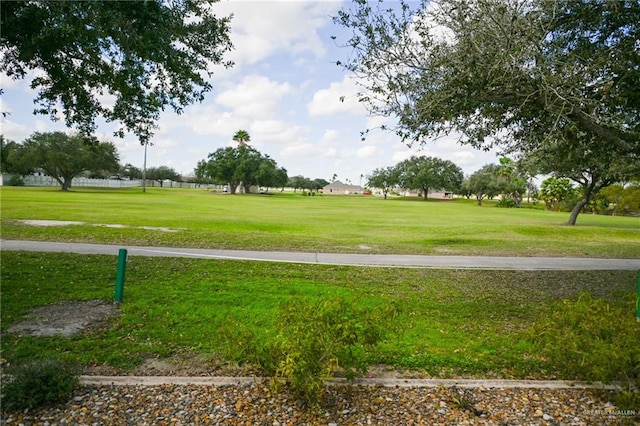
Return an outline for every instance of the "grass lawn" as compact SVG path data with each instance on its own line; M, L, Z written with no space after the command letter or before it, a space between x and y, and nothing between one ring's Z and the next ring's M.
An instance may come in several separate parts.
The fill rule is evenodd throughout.
M400 308L393 334L374 348L369 361L439 376L456 375L495 377L548 377L556 372L533 346L528 329L537 318L547 316L557 300L574 299L582 290L606 299L615 307L634 315L636 275L633 271L564 272L433 270L350 267L191 259L134 257L129 260L122 313L111 320L110 325L72 338L15 336L4 332L32 308L64 300L113 299L116 259L112 257L2 251L0 260L2 340L0 357L12 363L43 357L68 358L84 365L105 365L131 369L147 358L197 354L215 362L242 361L242 354L235 350L227 332L244 328L268 335L276 333L273 320L284 301L296 299L312 302L332 298L343 298L372 311L394 304ZM140 245L268 250L418 254L617 257L640 258L640 218L580 215L577 227L564 226L569 213L554 213L532 208L502 209L465 200L424 202L418 199L335 196L304 197L298 194L230 196L199 190L149 188L145 195L138 189L76 189L66 193L54 188L0 188L2 238ZM79 221L84 224L52 227L26 225L21 220Z
M539 316L548 314L553 302L566 298L572 299L583 290L605 298L615 307L622 307L633 316L635 273L630 271L566 272L538 272L368 268L169 258L129 258L122 314L112 319L110 326L71 338L55 337L24 337L4 333L7 327L27 314L31 308L64 300L113 299L116 258L110 256L15 252L3 252L1 266L2 288L2 358L15 362L42 357L61 357L86 365L108 365L126 369L135 367L145 359L193 354L218 362L234 350L225 331L240 326L267 336L274 334L273 319L282 303L291 299L303 299L311 303L326 298L345 298L372 311L394 303L400 309L393 325L396 332L377 346L371 355L370 362L397 368L413 369L432 376L547 377L554 374L554 367L545 363L530 340L528 329Z
M490 202L480 208L472 200L428 201L412 198L393 198L386 200L376 197L326 196L304 197L299 194L276 194L271 196L214 194L204 190L149 188L145 195L138 189L78 189L65 193L55 188L27 188L1 187L2 238L182 247L339 252L458 255L559 256L636 258L640 256L640 218L580 215L577 226L565 226L568 214L529 208L507 209L496 208ZM37 227L26 225L18 220L78 221L84 224L60 227ZM172 232L141 227L169 228ZM95 225L123 225L127 227L108 227Z

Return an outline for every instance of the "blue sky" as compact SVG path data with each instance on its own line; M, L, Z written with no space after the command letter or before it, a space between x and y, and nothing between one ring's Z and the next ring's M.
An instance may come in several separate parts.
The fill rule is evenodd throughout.
M202 103L189 106L182 115L166 112L161 117L158 129L148 150L147 167L167 165L184 175L190 175L198 162L220 147L233 145L232 136L238 129L249 131L252 146L271 157L292 176L299 175L330 180L335 173L339 180L365 184L366 179L360 179L376 168L391 166L413 155L434 156L453 161L468 175L485 164L498 162L494 154L458 145L455 137L443 138L420 147L410 148L400 143L398 137L390 131L374 131L362 142L360 132L386 123L384 119L369 116L356 99L357 88L353 77L334 63L339 60L345 61L350 51L335 44L341 40L346 42L349 34L330 20L345 3L337 1L223 1L214 5L214 12L219 15L234 14L231 37L235 48L226 58L236 62L232 69L216 68L212 79L214 88ZM30 79L13 81L2 75L1 84L5 91L1 98L2 110L11 113L1 121L1 130L6 138L20 142L35 131L67 130L61 122L51 122L48 116L32 115L34 94L29 88ZM122 161L142 168L144 150L132 134L121 140L112 136L113 125L99 125L98 135L101 139L113 141L118 148Z

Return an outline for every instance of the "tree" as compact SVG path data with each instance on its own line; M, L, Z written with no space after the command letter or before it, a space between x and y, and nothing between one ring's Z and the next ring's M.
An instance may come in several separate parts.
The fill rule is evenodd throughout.
M427 201L429 189L442 190L457 192L463 180L463 172L459 167L449 160L443 160L438 158L421 156L421 157L412 156L411 158L400 163L396 166L398 169L398 178L399 184L405 188L419 190L423 195Z
M640 50L636 47L640 34L640 1L572 0L422 0L415 9L406 2L388 8L359 0L339 13L334 21L354 31L348 44L353 50L348 62L342 65L357 75L363 88L359 98L373 115L396 116L398 120L396 131L406 143L424 142L441 135L456 132L462 133L461 142L482 148L501 147L505 153L525 153L548 147L552 140L564 137L568 129L589 136L584 140L598 152L609 152L608 157L630 158L640 163L640 97L637 93L637 83L640 79Z
M600 190L614 183L626 181L640 177L640 162L633 155L619 156L618 146L593 143L592 139L598 137L591 134L586 134L575 129L566 129L561 137L550 140L545 147L541 147L526 155L530 164L536 168L539 173L552 175L558 178L567 178L575 182L580 186L581 193L572 209L568 222L569 225L575 225L578 215L594 198Z
M249 141L250 143L250 136L248 132L244 130L238 130L233 137L232 140L239 143L237 144L240 146L246 146Z
M316 192L328 185L331 183L322 178L314 178L310 183L311 190L316 191Z
M545 203L547 210L560 210L562 206L575 201L576 195L576 191L571 181L567 178L559 178L551 177L544 180L541 184L539 197ZM570 210L572 206L568 208Z
M153 167L146 170L146 178L157 181L162 188L164 180L176 181L180 181L181 177L174 169L167 166L161 166L157 167Z
M284 184L286 180L286 170L278 168L276 162L268 156L261 153L248 145L242 145L236 148L230 147L220 148L208 156L208 161L200 161L195 171L196 176L201 180L208 180L227 183L230 194L235 194L237 186L242 186L245 193L248 193L251 186L262 186L267 187Z
M602 190L602 194L606 199L608 203L611 207L611 211L613 215L639 213L640 211L640 182L636 182L625 186L620 184L612 185Z
M290 177L287 182L287 186L288 186L294 189L294 194L298 188L303 189L305 188L305 180L306 178L301 175L297 175L297 176Z
M478 205L482 205L482 200L486 197L492 198L500 194L501 190L500 184L498 180L498 166L491 164L487 164L471 175L465 180L464 185L471 194L475 195L476 200Z
M502 193L501 206L510 206L519 207L528 188L527 181L527 177L521 169L517 167L517 163L511 159L506 157L501 157L499 160L499 164L495 172L496 172L498 179L499 187Z
M208 79L213 65L232 66L230 62L223 62L223 55L233 48L229 38L229 17L220 18L214 15L211 0L198 1L182 0L170 1L154 0L130 2L110 1L3 1L0 13L0 48L3 52L0 69L13 79L24 79L31 70L40 72L31 80L31 88L38 90L35 113L47 114L55 121L60 104L66 125L88 135L96 130L96 118L100 116L109 122L121 122L116 134L122 137L126 131L134 133L142 144L148 143L161 111L169 107L179 114L186 106L203 100L204 95L213 88ZM106 93L116 98L110 106L99 98Z
M119 174L123 177L127 178L131 180L138 179L142 179L142 171L141 169L136 167L129 163L126 163L120 170Z
M21 145L11 140L5 140L4 136L0 134L0 173L14 173L23 176L32 172L33 170L26 165L21 164L20 153Z
M115 145L110 142L94 142L79 134L69 135L62 132L38 133L36 132L23 142L20 150L21 166L27 168L40 169L60 183L62 191L66 191L71 187L72 179L84 171L106 171L117 172L119 168L119 157Z
M385 168L378 168L374 170L368 177L367 175L368 186L381 189L383 193L384 199L387 199L388 193L391 188L397 186L399 181L398 176L398 170L394 167L387 167Z

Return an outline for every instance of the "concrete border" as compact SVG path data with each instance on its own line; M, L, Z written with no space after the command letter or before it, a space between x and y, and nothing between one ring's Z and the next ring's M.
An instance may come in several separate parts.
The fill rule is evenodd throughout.
M614 384L605 385L601 382L593 382L558 380L525 380L461 379L402 379L360 378L351 383L345 379L334 379L327 381L328 385L338 385L351 384L361 386L374 386L408 388L448 387L488 389L548 389L555 390L582 389L621 390L621 386ZM81 385L120 386L150 386L173 385L224 386L249 386L253 384L267 382L269 378L257 377L183 376L80 376Z

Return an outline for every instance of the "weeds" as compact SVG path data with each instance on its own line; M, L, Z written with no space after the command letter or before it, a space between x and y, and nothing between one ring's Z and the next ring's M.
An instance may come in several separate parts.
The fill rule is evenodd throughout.
M285 383L294 395L306 403L314 405L321 401L324 391L325 381L338 373L352 380L357 376L365 374L370 362L369 351L388 334L392 326L391 322L398 312L396 307L380 307L374 310L368 310L342 298L333 298L311 303L305 299L294 299L282 305L277 314L275 336L269 337L244 329L233 331L229 337L235 341L236 356L240 355L257 366L266 374L272 377L272 386L276 391ZM228 326L227 333L235 328Z
M35 408L44 405L51 405L64 402L69 398L78 384L79 369L67 363L55 360L37 360L10 368L2 381L2 404L5 409L18 411Z
M544 314L536 321L531 330L533 340L539 345L542 354L558 371L563 377L607 383L620 382L626 390L617 395L616 402L623 405L619 408L636 408L640 402L638 391L640 383L640 326L632 315L633 311L614 307L603 299L595 299L588 293L581 293L575 301L565 300L555 304L550 314Z

